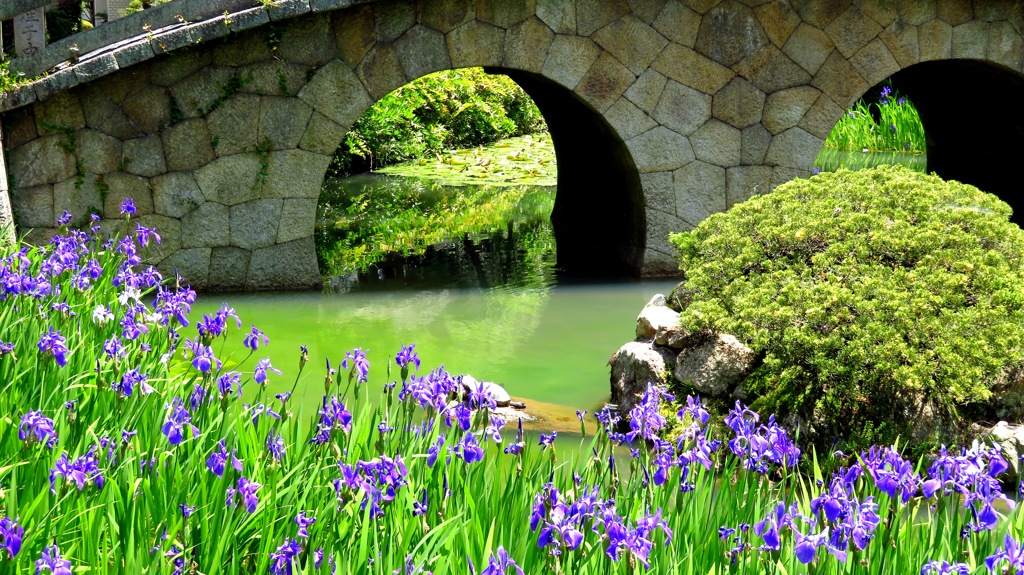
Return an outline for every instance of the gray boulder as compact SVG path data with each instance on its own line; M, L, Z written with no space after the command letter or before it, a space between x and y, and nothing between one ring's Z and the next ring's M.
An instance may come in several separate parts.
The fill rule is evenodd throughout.
M669 308L679 312L688 307L690 300L690 295L685 288L685 280L679 282L668 296L666 304Z
M1024 454L1024 426L1009 423L1005 421L999 421L996 425L985 433L1000 444L1003 455L1010 467L1000 479L1011 485L1016 485L1020 476L1020 456Z
M666 384L671 376L671 369L674 359L674 355L671 350L656 346L651 342L635 341L624 344L610 359L611 373L610 379L611 393L611 403L617 404L620 416L624 419L646 390L649 383Z
M668 346L679 350L684 346L689 334L679 324L679 312L673 310L667 306L665 297L661 294L656 294L645 306L637 318L636 332L637 339L652 340L657 344Z
M754 352L731 335L725 334L719 334L684 349L680 352L675 361L674 378L680 382L690 384L702 394L713 397L728 397L757 366L758 360Z

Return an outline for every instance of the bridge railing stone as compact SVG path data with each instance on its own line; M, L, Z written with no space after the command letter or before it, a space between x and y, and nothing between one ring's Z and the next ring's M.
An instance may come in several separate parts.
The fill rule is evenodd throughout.
M96 28L81 32L45 46L31 54L20 54L10 62L10 69L30 77L43 76L37 81L0 94L0 112L27 105L78 85L165 53L189 45L311 12L322 12L375 2L380 0L278 0L270 5L257 0L175 0L109 22ZM40 0L18 0L18 10ZM5 4L5 10L14 10Z
M81 56L147 33L147 31L223 15L225 11L232 12L253 8L254 0L177 0L114 20L92 29L81 32L47 45L33 55L20 54L10 62L11 69L33 77L73 60L76 53Z

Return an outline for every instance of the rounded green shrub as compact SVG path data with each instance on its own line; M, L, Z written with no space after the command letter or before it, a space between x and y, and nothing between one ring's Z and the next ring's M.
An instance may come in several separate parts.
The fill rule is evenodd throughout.
M681 324L694 333L729 332L764 358L759 368L742 383L755 408L776 414L800 428L801 437L822 446L860 444L901 438L920 444L947 440L965 431L970 420L993 415L1001 393L1011 395L1024 355L1024 230L1009 222L1010 206L973 187L897 167L886 166L870 170L833 172L791 182L709 218L689 232L672 235L685 277L671 297L681 309Z

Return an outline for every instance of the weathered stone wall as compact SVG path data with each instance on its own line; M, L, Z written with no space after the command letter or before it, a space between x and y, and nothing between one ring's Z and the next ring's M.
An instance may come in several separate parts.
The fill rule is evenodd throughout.
M603 119L631 156L621 169L633 169L642 189L642 271L650 275L676 269L667 233L690 228L712 214L797 176L808 175L822 142L844 110L874 84L922 61L972 58L1020 72L1024 55L1021 11L1012 1L973 3L967 0L746 1L728 0L402 0L359 3L339 0L286 0L275 9L254 8L189 24L150 37L144 36L59 71L38 84L1 97L15 217L22 232L34 228L43 234L65 208L79 216L96 209L113 223L122 197L135 196L143 225L157 226L165 242L151 257L164 270L177 269L199 287L260 289L308 287L319 283L312 238L315 208L326 166L346 130L374 101L405 83L434 70L483 65L527 73L561 87Z

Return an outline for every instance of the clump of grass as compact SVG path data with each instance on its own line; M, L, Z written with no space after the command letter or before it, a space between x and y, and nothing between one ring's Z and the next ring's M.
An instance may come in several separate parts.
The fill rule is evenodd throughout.
M925 154L925 140L923 128L918 112L912 103L889 86L882 89L878 103L869 103L862 98L844 114L827 138L823 147L840 150L856 150L868 152L899 152L913 154Z
M1006 501L997 478L1007 463L986 444L942 454L931 467L905 461L894 448L874 448L859 455L831 454L847 469L838 475L823 478L815 455L800 454L783 428L738 405L725 422L730 434L720 438L708 430L708 413L697 398L687 398L678 413L679 441L663 441L665 390L651 387L631 413L629 433L622 433L614 411L603 409L594 420L581 411L579 447L553 433L534 436L500 413L484 388L464 389L460 375L423 367L412 345L397 350L394 363L373 372L362 350L338 351L334 362L296 350L297 368L285 375L260 356L270 338L255 326L245 331L230 305L200 319L189 317L195 293L179 278L165 280L140 262L149 244L158 240L153 230L130 224L128 237L106 238L97 226L86 232L65 229L46 246L9 248L1 258L0 363L0 571L49 573L334 573L413 574L612 573L918 573L929 560L963 562L979 573L986 560L1020 571L1020 560L1010 549L1023 527L1020 513L996 511L992 503ZM294 373L293 393L324 393L317 414L303 414L290 393L271 397L263 384ZM222 355L227 338L242 338L247 357Z

